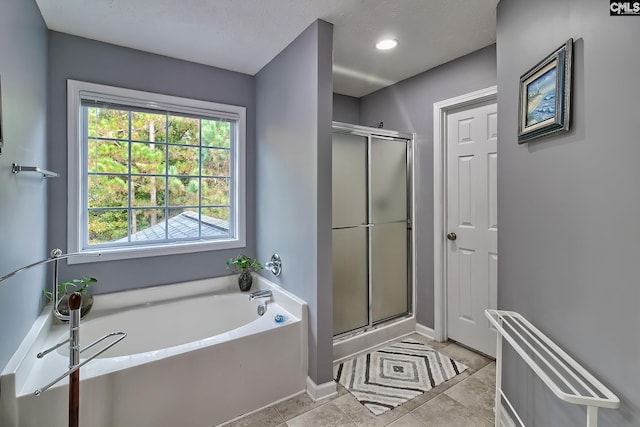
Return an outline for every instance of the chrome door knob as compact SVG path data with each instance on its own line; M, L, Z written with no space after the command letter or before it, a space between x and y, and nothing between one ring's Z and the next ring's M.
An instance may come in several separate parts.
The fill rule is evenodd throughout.
M451 232L447 234L447 239L453 241L457 239L457 235L453 232Z

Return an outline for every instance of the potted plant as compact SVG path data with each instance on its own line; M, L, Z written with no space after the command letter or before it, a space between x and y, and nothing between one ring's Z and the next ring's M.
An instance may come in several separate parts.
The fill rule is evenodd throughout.
M251 273L263 269L263 266L255 259L242 254L241 254L233 258L228 259L226 263L228 269L235 273L240 273L238 280L239 286L241 291L245 292L250 290L252 285L252 277Z
M64 315L69 315L68 299L71 294L78 291L82 296L81 313L81 318L83 318L90 310L93 304L93 293L90 285L93 283L97 283L97 279L84 275L82 277L58 283L58 293L60 297L60 301L58 305L58 311ZM53 292L47 290L43 290L44 296L51 302L53 302Z

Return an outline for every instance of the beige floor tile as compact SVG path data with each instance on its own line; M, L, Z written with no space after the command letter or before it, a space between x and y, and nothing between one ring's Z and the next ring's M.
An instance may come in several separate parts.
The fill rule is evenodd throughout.
M469 373L466 371L449 380L444 382L430 390L405 403L401 406L405 408L410 412L423 404L439 395L461 381L469 377Z
M438 350L445 347L450 344L452 343L450 342L438 342L421 334L415 333L408 336L406 337L413 339L426 345L436 350Z
M410 413L403 416L394 422L388 425L390 427L424 427L425 423L418 418Z
M247 416L227 425L226 427L273 427L281 425L285 421L275 409L274 407L269 407L255 413Z
M357 425L343 412L336 406L334 402L329 402L287 421L287 427L357 427Z
M348 394L341 397L333 401L339 409L347 415L353 421L359 426L366 427L381 427L385 426L408 413L407 409L402 407L402 405L377 416L363 405L352 395Z
M462 404L485 418L492 419L494 415L493 410L495 399L495 388L475 378L471 377L446 390L444 394Z
M496 379L496 369L495 362L491 362L491 363L484 367L479 370L472 375L472 378L479 380L484 383L493 387L495 387Z
M455 343L451 343L438 351L446 355L455 360L464 364L470 368L472 372L475 372L489 364L492 360Z
M493 421L478 415L473 411L445 394L442 394L437 397L429 401L415 410L411 414L420 420L428 427L490 427L494 425Z
M399 406L399 408L404 408L408 413L440 394L439 392L433 391L436 389L432 389L406 402Z
M279 403L274 406L277 411L285 421L289 420L308 411L320 406L321 402L314 402L307 393L303 393L285 401Z
M342 385L338 383L336 383L337 389L337 395L332 398L332 400L349 393L349 391Z
M467 370L457 375L453 378L440 384L432 389L431 392L438 394L440 394L462 381L470 377L471 374Z

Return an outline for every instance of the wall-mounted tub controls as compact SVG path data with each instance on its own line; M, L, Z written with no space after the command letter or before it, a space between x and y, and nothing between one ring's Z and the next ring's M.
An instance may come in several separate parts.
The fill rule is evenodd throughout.
M280 256L277 254L273 254L270 260L271 261L266 262L265 264L265 268L269 270L276 276L280 276L282 269L282 264Z

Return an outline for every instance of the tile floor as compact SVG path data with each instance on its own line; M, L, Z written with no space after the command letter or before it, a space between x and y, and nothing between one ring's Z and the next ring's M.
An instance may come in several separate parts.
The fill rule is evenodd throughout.
M495 364L492 360L471 351L454 343L437 343L417 333L409 336L426 344L448 356L469 366L468 370L418 397L379 416L375 416L342 387L338 384L338 395L325 401L313 402L307 394L302 394L235 421L224 427L320 427L338 426L351 427L376 427L380 426L403 427L445 426L450 427L489 427L494 425Z

